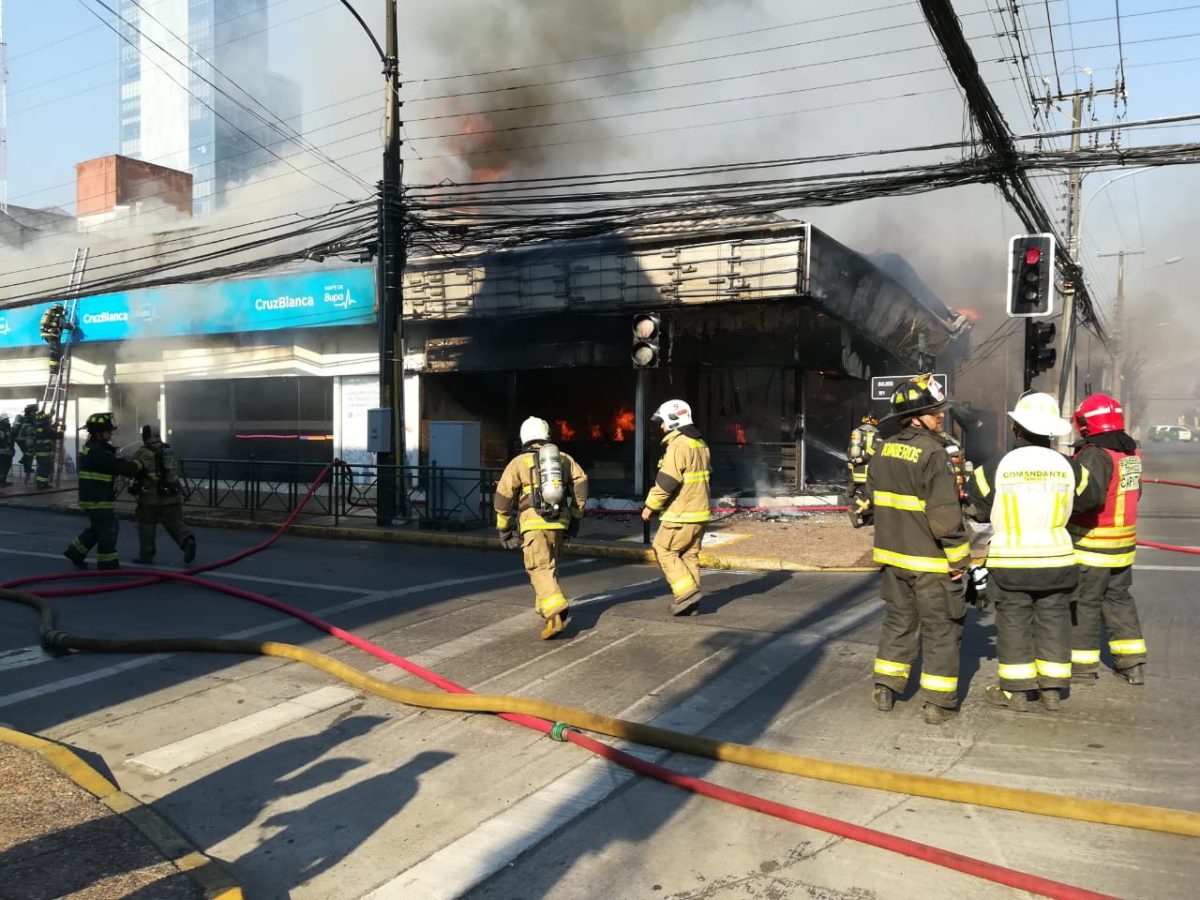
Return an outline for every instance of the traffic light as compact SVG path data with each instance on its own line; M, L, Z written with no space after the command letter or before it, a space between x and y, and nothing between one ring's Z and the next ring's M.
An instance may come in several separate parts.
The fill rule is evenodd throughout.
M660 358L661 324L660 316L656 313L642 313L634 316L632 326L632 340L631 359L635 368L643 368L658 367Z
M1015 235L1010 241L1010 264L1008 282L1007 316L1012 317L1041 317L1053 315L1054 295L1054 238L1051 234Z
M1025 386L1027 390L1031 387L1032 379L1040 373L1052 369L1057 361L1057 352L1053 345L1056 335L1056 327L1054 323L1039 323L1027 322L1026 327L1025 370Z

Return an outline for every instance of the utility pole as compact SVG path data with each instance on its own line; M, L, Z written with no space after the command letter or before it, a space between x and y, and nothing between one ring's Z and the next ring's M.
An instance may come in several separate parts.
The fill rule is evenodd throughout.
M1058 393L1060 408L1065 414L1076 409L1076 368L1074 354L1077 333L1076 296L1078 286L1071 280L1063 286L1063 310L1058 358L1060 366ZM1081 272L1078 265L1080 252L1082 213L1081 204L1082 170L1074 167L1069 171L1067 185L1067 249L1072 271ZM1043 101L1048 108L1059 102L1071 101L1071 132L1070 148L1073 154L1081 150L1081 133L1085 101L1100 95L1119 96L1123 91L1123 86L1099 90L1090 84L1088 89L1048 96Z
M398 49L396 0L385 0L385 50L383 56L385 83L385 136L382 179L379 185L378 309L380 402L382 407L390 410L390 440L388 453L378 453L377 523L390 526L396 517L406 513L406 482L400 467L406 464L403 373L403 275L406 264L402 184L403 172L401 154Z
M1124 301L1124 268L1126 256L1141 255L1145 253L1145 249L1133 250L1125 247L1115 252L1096 254L1100 257L1118 257L1117 285L1112 333L1112 355L1111 388L1112 395L1123 407L1124 335L1125 330Z

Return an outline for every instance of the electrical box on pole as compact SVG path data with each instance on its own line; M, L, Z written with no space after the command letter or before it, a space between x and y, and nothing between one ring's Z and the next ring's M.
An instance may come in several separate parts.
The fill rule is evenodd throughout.
M1009 317L1020 318L1047 317L1053 314L1054 299L1055 245L1054 236L1050 234L1016 235L1010 239L1007 302L1006 312Z

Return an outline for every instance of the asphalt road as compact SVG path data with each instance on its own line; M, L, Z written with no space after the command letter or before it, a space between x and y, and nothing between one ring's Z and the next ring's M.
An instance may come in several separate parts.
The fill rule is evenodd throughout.
M578 749L494 718L407 709L357 692L297 663L214 655L48 657L36 648L34 616L21 607L0 603L0 721L72 744L231 868L252 897L697 898L1008 897L1010 889L632 777ZM1070 794L1200 810L1195 746L1200 735L1199 558L1152 550L1139 551L1136 587L1151 656L1146 687L1136 689L1111 676L1069 698L1058 716L987 709L981 693L995 675L992 619L969 613L963 675L970 682L961 715L943 728L926 727L912 698L886 716L869 707L870 669L879 618L875 575L706 573L706 614L674 621L653 568L586 561L568 562L563 583L579 602L567 639L540 643L529 590L516 555L286 538L275 547L214 577L314 613L476 690L537 697L722 738L824 758ZM811 810L1085 887L1127 897L1193 897L1200 866L1196 840L898 796L640 750L684 772ZM278 613L244 601L180 585L56 600L62 630L97 636L242 636L300 643L411 686L418 681ZM6 511L0 522L0 571L5 579L67 568L58 554L80 523L63 515ZM1200 492L1147 485L1139 536L1154 541L1200 545ZM1200 482L1200 447L1149 448L1148 475ZM245 532L202 530L202 560L224 556L259 539ZM132 527L123 526L122 547L132 556Z

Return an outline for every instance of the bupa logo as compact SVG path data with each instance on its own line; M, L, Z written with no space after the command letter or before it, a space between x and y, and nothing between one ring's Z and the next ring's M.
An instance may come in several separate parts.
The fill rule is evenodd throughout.
M333 306L339 309L346 310L357 304L350 291L345 285L340 284L327 285L324 289L324 302Z
M155 305L147 303L136 307L135 312L135 317L144 324L150 325L158 321L160 317L159 310Z
M0 315L0 336L6 336L11 333L11 329L8 323L7 316L5 315Z

